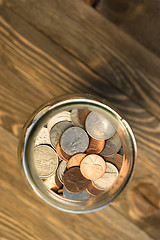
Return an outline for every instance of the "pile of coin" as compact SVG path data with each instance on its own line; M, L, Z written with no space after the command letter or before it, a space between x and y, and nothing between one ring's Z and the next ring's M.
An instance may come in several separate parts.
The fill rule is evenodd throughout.
M53 116L44 127L42 127L35 139L34 154L34 163L38 175L48 189L66 198L76 200L85 200L97 196L110 188L117 178L123 162L123 150L119 136L112 124L102 115L96 112L90 111L86 108L82 109L73 109L70 111L63 111Z

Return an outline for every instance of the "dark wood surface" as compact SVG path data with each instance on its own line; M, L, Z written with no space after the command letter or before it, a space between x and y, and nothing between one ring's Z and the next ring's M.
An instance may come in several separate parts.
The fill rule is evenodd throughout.
M6 0L0 7L0 121L0 158L1 166L0 171L1 191L0 206L1 213L0 234L1 239L115 239L159 239L160 233L159 225L160 219L160 212L158 208L151 216L144 218L132 214L133 210L130 200L130 193L135 186L142 181L155 183L160 189L160 121L159 94L160 90L159 75L160 70L159 58L122 32L94 9L82 1L55 1L26 1ZM134 176L126 189L112 205L98 212L89 214L79 215L64 213L50 207L37 197L27 185L21 173L16 154L19 134L24 123L31 113L41 104L56 96L74 92L88 92L105 98L122 113L123 117L129 122L135 134L138 147L138 158Z

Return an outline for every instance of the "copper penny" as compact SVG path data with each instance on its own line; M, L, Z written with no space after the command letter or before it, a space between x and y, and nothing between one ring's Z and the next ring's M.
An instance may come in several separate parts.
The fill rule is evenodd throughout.
M93 184L91 181L90 183L87 187L86 191L91 195L93 196L97 196L104 192L104 190L102 190L93 185Z
M90 138L89 147L87 148L86 153L89 154L96 154L100 153L103 149L105 144L105 140L98 140L91 137Z
M106 164L103 158L98 155L94 154L89 154L91 155L86 156L82 161L80 165L80 169L83 176L88 179L93 180L99 179L99 178L103 176L106 170Z
M66 171L66 173L64 175L63 180L65 188L69 191L73 193L78 193L84 191L87 187L90 181L87 179L82 175L79 167L73 167Z
M112 163L116 166L119 171L120 171L121 168L123 163L123 156L119 154L115 154L109 157L104 157L105 161Z
M86 155L85 153L80 153L76 154L69 159L68 164L68 168L70 168L76 166L80 166L80 164L83 159Z
M85 126L85 121L87 117L90 112L88 109L78 109L78 118L80 123L84 126Z
M68 161L68 159L71 157L65 153L64 152L61 147L59 141L56 147L56 151L58 155L61 160Z

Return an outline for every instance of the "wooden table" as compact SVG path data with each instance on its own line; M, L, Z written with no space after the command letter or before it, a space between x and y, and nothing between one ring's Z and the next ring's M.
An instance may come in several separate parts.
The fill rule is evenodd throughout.
M0 119L0 225L0 239L61 239L65 240L74 239L101 239L126 240L131 239L144 240L159 239L160 233L160 212L158 208L151 216L142 218L132 214L132 208L128 195L137 184L143 181L156 183L160 189L160 59L107 20L103 15L81 0L49 0L43 1L27 0L2 0L0 4ZM85 92L94 94L105 98L119 110L132 127L136 137L138 148L138 158L134 177L125 190L113 204L103 210L93 213L81 215L62 212L49 206L36 196L27 185L20 171L20 167L17 158L17 149L19 133L24 123L32 112L40 105L50 99L63 94L76 92L80 93ZM151 192L151 197L155 192Z

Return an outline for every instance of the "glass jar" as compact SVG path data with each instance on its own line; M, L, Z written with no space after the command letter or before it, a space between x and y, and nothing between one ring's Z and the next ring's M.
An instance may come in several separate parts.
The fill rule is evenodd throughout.
M95 211L101 209L105 207L113 201L122 191L127 184L133 172L135 163L136 156L137 152L136 143L133 133L129 125L110 105L106 100L92 95L86 94L70 94L68 95L64 95L51 100L50 102L39 107L32 115L28 120L24 126L20 140L18 153L19 157L25 177L34 191L40 197L46 202L50 205L59 209L67 212L78 213L83 213ZM87 200L72 200L62 197L46 188L36 172L33 159L34 147L34 140L39 131L47 122L51 118L56 114L62 111L69 111L75 108L85 108L87 107L90 111L94 111L102 115L108 119L112 124L116 130L120 137L123 148L124 155L123 159L123 163L117 179L116 180L109 190L98 196L91 198Z

